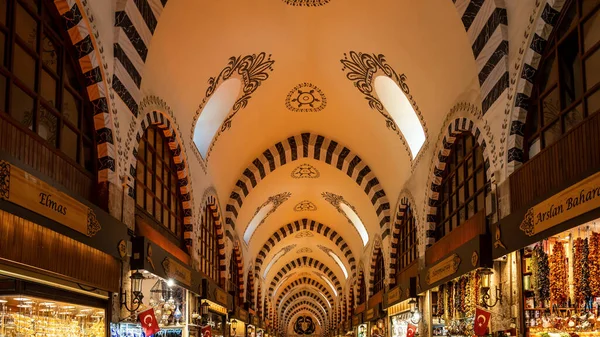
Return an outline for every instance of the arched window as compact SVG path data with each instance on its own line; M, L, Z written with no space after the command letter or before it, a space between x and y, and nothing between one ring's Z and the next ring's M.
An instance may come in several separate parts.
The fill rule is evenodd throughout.
M359 294L358 305L362 304L366 302L366 288L364 276L361 271L361 273L359 287L359 291L358 289Z
M438 221L435 232L436 240L439 240L479 211L484 209L486 196L489 189L489 185L485 172L482 148L478 144L471 133L466 132L456 137L455 143L451 147L450 151L442 177L438 210Z
M600 93L599 89L600 75L600 59L599 42L600 20L599 13L600 9L596 1L578 0L571 0L566 3L561 17L548 40L541 62L536 75L535 84L532 91L525 135L529 158L533 157L543 149L549 146L576 125L600 110Z
M236 256L238 254L234 251L232 255L230 260L229 271L229 276L228 283L229 293L233 295L234 305L241 305L242 297L239 293L239 288L240 280L237 262Z
M198 238L199 242L200 257L200 270L217 283L221 285L219 268L220 270L220 263L218 242L215 219L209 205L204 208L204 212L202 216L201 230Z
M155 126L151 126L146 129L144 135L140 140L137 155L136 180L136 203L139 210L152 217L164 229L179 243L183 243L183 218L182 205L175 165L168 142L162 130Z
M0 6L0 118L5 119L46 147L50 148L59 156L88 172L95 173L96 158L94 144L93 111L88 99L83 77L77 61L73 56L78 54L71 44L63 24L52 1L30 0L26 1L2 0ZM29 147L23 151L31 154ZM16 144L23 147L27 144Z
M397 275L407 267L415 260L417 259L417 234L415 220L411 206L409 204L406 208L404 216L399 225L399 233L397 253L396 274Z
M373 285L373 295L384 289L385 271L384 259L382 249L379 249L375 262L374 270Z

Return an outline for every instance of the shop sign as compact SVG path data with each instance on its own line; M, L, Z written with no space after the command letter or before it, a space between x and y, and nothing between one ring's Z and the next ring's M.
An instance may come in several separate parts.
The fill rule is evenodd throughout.
M387 304L394 303L400 300L402 296L402 290L400 286L399 286L395 288L394 288L387 293Z
M435 265L428 270L427 275L427 283L430 285L447 277L457 272L459 266L461 262L460 258L457 254L453 254Z
M240 320L244 322L248 322L248 312L242 309L238 308L238 316Z
M600 207L600 172L599 172L560 192L548 199L530 208L527 212L524 219L520 225L520 229L528 236L532 236L568 220L592 210L596 208Z
M353 326L357 326L359 323L360 318L359 315L355 315L354 317L353 315L352 322Z
M257 327L259 326L259 320L257 316L253 316L252 321L253 325Z
M97 219L93 210L71 197L23 170L5 161L0 161L0 199L4 199L37 213L83 234L89 237L92 237L101 230L101 226Z
M178 281L188 286L191 286L192 280L191 272L188 268L172 259L167 257L163 260L162 264L165 272L168 277Z
M375 308L372 308L368 309L365 316L365 320L369 321L370 320L375 316Z
M227 293L223 290L219 288L216 288L215 293L216 301L222 304L228 303L227 302Z

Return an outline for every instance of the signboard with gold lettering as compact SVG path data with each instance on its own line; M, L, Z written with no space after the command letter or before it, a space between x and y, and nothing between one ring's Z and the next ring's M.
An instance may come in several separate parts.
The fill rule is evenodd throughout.
M191 287L192 279L191 270L174 260L168 257L163 260L162 265L167 276L184 284Z
M217 302L222 304L225 305L227 304L227 293L223 290L219 288L216 288L215 293L216 300Z
M449 256L429 269L427 273L427 277L426 282L430 285L451 275L456 273L461 262L460 257L456 254L452 254L454 255Z
M534 206L529 209L520 225L520 229L528 236L532 236L561 223L599 207L600 207L600 172L599 172L560 192L548 199Z
M4 199L37 213L83 234L89 237L92 237L101 230L101 225L97 220L94 211L70 196L62 192L23 170L5 161L0 161L0 199Z
M369 320L373 319L375 312L375 308L372 308L368 309L365 315L365 320Z
M402 290L400 286L398 286L388 291L387 296L387 303L388 305L393 304L397 302L401 299L402 294Z

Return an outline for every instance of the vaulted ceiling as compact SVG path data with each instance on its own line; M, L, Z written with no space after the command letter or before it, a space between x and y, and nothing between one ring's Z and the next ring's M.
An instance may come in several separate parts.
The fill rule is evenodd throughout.
M388 228L400 192L413 173L421 161L431 161L430 144L437 139L445 115L461 93L478 90L477 69L468 35L453 2L449 0L329 0L291 0L221 1L170 0L162 12L151 42L143 71L141 90L147 95L157 95L169 103L188 148L188 157L196 186L214 186L223 210L226 226L243 245L245 266L252 265L264 286L263 291L274 303L281 322L291 324L295 317L308 315L321 324L331 319L331 306L347 285L347 280L356 277L359 262L370 253L364 248ZM417 115L427 138L419 154L411 153L405 138L378 99L372 85L373 76L388 76L401 86ZM237 96L243 106L231 109L227 122L210 141L209 151L202 156L193 146L194 128L215 89L230 76L241 80L244 91ZM355 226L347 210L351 208L364 225L365 233Z

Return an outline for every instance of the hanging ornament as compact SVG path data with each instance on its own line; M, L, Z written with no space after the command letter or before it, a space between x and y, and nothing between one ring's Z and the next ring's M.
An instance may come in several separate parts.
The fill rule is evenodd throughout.
M573 243L573 269L574 291L574 297L576 305L583 301L583 289L584 281L582 276L583 260L583 238L577 238Z
M550 285L549 274L550 270L549 265L548 256L543 248L542 243L538 243L534 248L532 254L532 271L531 284L536 300L539 304L539 306L543 306L543 303L550 298Z
M563 243L559 241L556 241L552 250L552 254L549 259L550 271L550 298L553 303L562 306L567 302L568 294L567 296L568 287L567 272L566 257Z
M589 280L591 295L593 297L600 297L600 233L592 232L589 244L588 264L589 268Z

